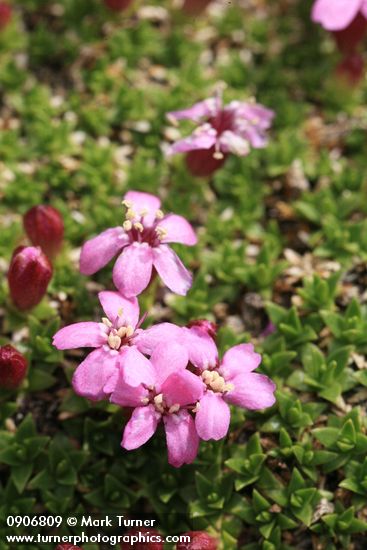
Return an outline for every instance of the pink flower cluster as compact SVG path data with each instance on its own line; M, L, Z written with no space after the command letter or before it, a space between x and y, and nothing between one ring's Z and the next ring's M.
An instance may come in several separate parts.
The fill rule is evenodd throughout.
M183 217L173 214L163 215L158 197L145 193L129 191L122 202L126 208L125 220L121 226L115 227L86 242L81 251L80 268L83 274L94 274L119 253L113 272L113 279L118 291L103 291L98 294L104 314L100 322L81 322L64 327L55 334L53 344L60 350L84 347L93 349L75 371L72 383L76 393L93 401L108 399L119 406L133 408L131 417L124 430L122 445L127 450L136 449L148 441L162 421L165 430L169 463L176 467L192 462L197 454L200 440L218 440L226 436L230 422L230 404L253 410L273 406L275 385L265 376L254 372L262 360L249 343L232 347L220 360L215 342L216 327L208 321L191 322L187 327L180 327L171 323L161 323L143 330L137 297L148 285L154 269L170 289L179 294L186 294L191 284L191 276L168 244L172 241L194 246L196 238L193 228Z

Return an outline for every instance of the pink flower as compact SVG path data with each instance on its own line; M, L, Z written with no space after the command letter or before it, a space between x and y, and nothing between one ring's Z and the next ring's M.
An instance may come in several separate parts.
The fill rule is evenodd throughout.
M108 263L116 254L120 253L113 270L113 280L116 287L127 297L135 296L141 293L148 285L151 279L154 268L170 290L178 294L185 295L191 286L192 282L192 276L168 244L172 242L193 246L197 241L193 228L183 217L173 214L164 215L160 209L160 199L148 193L130 191L125 195L123 203L127 208L124 225L108 229L85 243L82 249L80 261L80 271L86 275L94 274Z
M266 131L270 128L274 112L259 104L248 102L233 101L224 107L220 95L216 97L208 99L198 103L187 109L168 113L168 118L174 122L184 119L189 119L195 122L202 122L189 137L179 140L171 146L168 154L183 153L188 153L186 159L188 167L193 175L202 176L209 176L223 164L229 153L241 156L245 156L249 154L251 148L263 148L267 143Z
M111 396L111 402L124 407L135 407L131 417L125 428L121 445L128 450L136 449L146 443L154 434L160 421L163 420L166 436L169 463L175 467L179 467L186 463L191 463L197 455L199 441L193 418L189 411L202 396L204 387L199 377L185 369L188 363L188 355L184 347L176 343L164 343L156 347L149 360L145 358L144 368L138 368L132 363L122 366L115 389ZM133 377L135 385L130 384Z
M252 372L259 366L262 357L255 352L252 344L241 344L231 348L225 353L221 362L214 361L210 351L206 360L201 359L193 363L201 372L201 378L205 386L205 391L197 407L195 424L199 437L204 440L219 440L226 436L230 421L230 411L229 404L252 410L257 410L272 406L275 401L274 393L275 385L267 376Z
M53 343L57 349L62 350L83 347L95 348L76 369L73 378L73 386L76 393L92 400L100 400L106 398L113 390L117 379L119 367L128 367L128 373L140 370L143 377L145 372L146 360L135 340L139 333L145 333L139 326L139 306L136 298L125 298L117 292L109 291L99 292L99 300L106 315L100 323L94 322L81 322L64 327L54 335ZM166 330L161 331L162 337L169 338L172 325L166 323ZM135 382L134 374L127 374L126 379L133 386L138 385L141 381Z
M339 31L344 29L349 26L358 14L359 12L367 19L367 0L316 0L313 6L312 13L312 19L313 21L321 24L326 30L333 31Z

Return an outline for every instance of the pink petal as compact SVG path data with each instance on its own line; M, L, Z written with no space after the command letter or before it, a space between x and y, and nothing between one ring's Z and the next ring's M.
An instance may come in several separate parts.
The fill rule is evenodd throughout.
M185 119L189 119L195 121L197 121L204 117L208 118L216 115L217 111L221 106L216 98L210 98L203 101L199 102L195 104L191 107L186 109L175 111L167 113L168 119L172 119L175 121Z
M187 220L181 216L173 214L168 214L170 215L165 216L159 224L158 227L167 230L167 236L161 242L166 243L172 242L181 243L190 246L194 246L197 242L197 238L193 228Z
M220 150L225 153L231 153L240 156L245 156L249 153L250 149L249 142L245 139L239 135L232 131L226 129L221 135L219 139L220 146Z
M152 249L145 243L140 244L136 242L125 248L123 252L116 261L113 271L113 279L115 286L119 289L121 293L127 297L135 296L141 293L148 285L151 277L153 260Z
M167 245L162 244L159 247L153 248L153 264L162 280L169 289L173 292L180 295L186 295L192 284L192 275L185 267L174 251Z
M258 103L254 103L240 102L234 101L229 104L227 108L233 110L234 110L234 117L235 127L237 124L241 125L241 119L244 119L250 123L250 124L263 130L270 128L272 121L275 116L275 112Z
M275 384L266 376L255 373L246 373L241 375L239 374L230 381L234 385L234 389L226 394L226 400L231 403L238 406L249 409L254 410L266 408L272 406L275 402L274 392L276 388Z
M160 416L156 413L155 408L151 405L135 408L130 419L125 428L122 441L122 445L125 449L130 450L136 449L146 443L156 431Z
M261 364L261 355L255 352L252 344L239 344L229 349L224 355L220 367L220 372L225 379L229 380L238 374L242 374L250 372L256 369Z
M168 462L175 467L180 467L184 464L189 464L193 462L197 455L199 444L199 438L195 426L194 420L188 412L183 410L176 415L164 416L164 422L168 452Z
M183 337L183 329L171 323L160 323L140 332L134 339L134 343L141 352L145 354L151 355L156 346L171 341L175 341L179 343Z
M208 123L195 130L193 134L176 142L172 145L168 151L168 155L172 155L178 153L184 153L190 151L196 150L209 149L215 145L217 137L217 131L212 127Z
M91 347L96 348L102 346L106 343L107 339L106 333L107 329L102 323L90 322L81 322L72 324L61 329L53 336L53 344L58 350L73 349L83 347Z
M109 262L122 248L128 244L129 240L122 227L117 227L108 229L97 236L87 241L82 247L80 259L80 272L85 275L91 275L97 272Z
M126 298L118 292L112 291L103 291L98 294L100 302L105 313L109 320L113 323L119 317L118 326L125 326L129 325L135 328L138 323L139 317L139 305L136 297Z
M347 27L355 17L360 9L362 4L361 0L316 0L313 6L312 13L312 20L321 24L326 30L333 31L341 30Z
M217 365L218 357L218 351L214 340L203 330L198 327L194 326L190 328L183 328L185 336L184 338L185 346L189 354L189 360L193 365L201 370L205 370L209 367L213 367Z
M198 376L187 370L184 370L172 373L163 383L160 390L164 395L166 402L169 407L176 404L183 406L192 404L195 405L198 400L202 397L204 390L204 385L202 381Z
M147 397L149 393L147 389L142 385L134 387L127 385L123 378L123 370L120 368L118 372L118 375L113 392L111 394L110 401L123 407L138 407L142 405L142 400Z
M116 373L117 367L116 363L117 355L111 355L110 352L106 352L102 347L90 353L82 363L77 368L73 375L72 384L75 392L79 395L95 401L107 398L106 386L111 378Z
M147 210L155 214L155 213L159 208L160 210L161 202L159 198L151 194L143 192L134 191L130 191L125 194L124 199L133 203L132 210L136 211L138 215L142 211Z
M229 406L225 402L221 394L214 393L211 391L207 391L200 401L200 406L198 411L196 414L196 421L195 421L197 432L200 438L206 441L211 439L218 440L226 436L229 427L230 419L230 411Z
M120 354L119 361L122 371L122 377L125 383L130 386L136 387L142 384L146 386L154 386L156 382L156 373L154 368L150 361L143 355L138 350L135 346L129 347L125 346Z
M151 356L150 360L155 370L157 379L156 384L157 389L167 378L170 374L185 369L188 363L188 355L186 350L183 346L173 342L166 342L166 343L158 345L154 350Z

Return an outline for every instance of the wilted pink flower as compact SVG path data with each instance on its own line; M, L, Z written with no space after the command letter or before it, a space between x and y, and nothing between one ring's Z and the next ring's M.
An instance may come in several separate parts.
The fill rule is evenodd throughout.
M10 345L0 346L0 388L5 389L15 389L20 385L26 375L27 367L27 359L16 349Z
M340 31L348 27L359 13L367 19L367 0L316 0L313 6L312 13L312 19L313 21L321 24L326 30L333 31Z
M207 533L202 531L192 531L182 534L190 537L190 542L179 542L176 546L176 550L217 550L218 544L216 540Z
M104 291L99 293L99 300L106 315L100 323L94 322L81 322L64 327L54 335L53 343L57 349L63 350L84 347L95 348L77 368L73 377L73 386L76 393L92 400L98 400L106 398L113 390L118 374L118 365L123 367L131 365L137 370L141 369L144 376L146 361L135 342L136 336L142 331L139 327L139 307L137 299L133 297L128 299L113 291ZM127 369L126 379L132 386L137 385L129 374L131 369ZM162 336L169 334L170 323L166 323L166 331L162 330Z
M116 12L122 11L126 9L132 4L133 0L104 0L105 5L111 10L114 11L118 11Z
M11 19L12 13L12 9L10 5L6 2L0 2L0 30L5 28L9 23Z
M51 206L45 205L37 205L27 211L23 218L23 224L26 232L33 245L40 246L44 253L51 259L56 256L60 249L62 244L64 232L64 224L60 212Z
M228 403L247 409L256 410L272 406L275 401L274 393L275 385L267 376L252 372L259 366L262 357L256 352L251 344L241 344L231 348L225 353L221 362L214 360L210 348L207 358L202 358L193 362L194 366L200 370L202 380L205 385L205 391L197 407L195 424L199 437L204 440L212 439L217 440L222 439L227 433L230 421L230 410Z
M213 0L185 0L183 6L183 11L189 15L196 15L204 11L211 2Z
M196 244L197 239L192 227L183 217L173 214L164 215L160 209L160 202L159 198L147 193L130 191L125 195L123 203L127 209L124 224L120 226L108 229L85 243L81 251L80 270L85 275L92 275L106 265L116 254L120 253L113 270L113 280L116 287L127 297L135 296L141 293L148 285L151 279L153 268L157 271L165 284L175 293L185 295L192 284L192 277L173 250L167 244L172 242L181 243L191 246Z
M270 128L274 112L257 103L233 101L224 107L220 95L217 97L208 99L198 103L187 109L168 113L168 118L174 122L184 119L189 119L195 122L202 122L190 136L180 140L173 144L167 154L187 153L186 159L188 167L193 175L200 176L208 176L221 167L229 153L241 156L245 156L249 154L251 148L263 148L267 143L266 131Z
M175 343L157 345L149 360L145 358L145 367L141 368L131 363L122 368L114 391L111 396L112 402L124 407L135 407L131 417L125 428L122 441L122 446L129 451L141 446L149 440L155 432L160 421L163 420L166 436L169 463L177 468L186 463L190 463L196 458L199 442L194 421L189 411L202 396L204 386L199 377L186 369L188 362L188 355L185 348ZM133 387L130 381L132 377L136 382Z
M25 310L30 309L38 305L46 293L48 285L52 276L52 267L48 259L39 247L26 247L20 246L14 252L10 264L8 274L8 281L11 297L16 307L21 310Z

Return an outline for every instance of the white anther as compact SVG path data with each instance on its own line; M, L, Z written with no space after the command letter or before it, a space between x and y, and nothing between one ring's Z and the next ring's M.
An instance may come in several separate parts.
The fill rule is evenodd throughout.
M163 211L160 209L159 208L156 212L155 217L158 219L163 219L164 215Z
M224 391L228 392L234 390L235 387L233 383L227 383L226 385L225 383Z
M140 216L143 217L149 213L148 209L145 208L140 211Z
M159 240L162 240L167 237L168 233L168 231L164 228L159 226L155 228L155 231L157 235Z
M193 413L195 413L199 411L200 407L200 402L197 402L195 406L192 410Z
M119 348L121 344L121 338L116 334L114 334L111 332L108 337L108 343L111 349L119 349Z
M132 208L133 204L131 201L127 200L123 200L122 203L125 206L129 209Z
M137 216L135 212L131 209L129 208L126 213L126 219L129 220L133 220Z
M123 326L119 328L117 332L117 334L122 340L126 335L127 331L127 327Z
M224 156L222 152L218 151L215 151L213 155L213 158L217 160L219 160L223 159Z
M144 397L146 398L142 398L141 401L142 404L147 405L149 402L150 401L148 397Z
M143 232L144 228L144 226L139 222L135 222L134 224L134 228L141 233Z
M159 394L154 397L154 401L156 405L159 405L163 403L163 394L161 394L163 393Z
M134 328L130 325L129 324L126 328L126 336L127 338L131 337L134 333Z
M106 317L103 317L102 319L102 323L108 327L109 328L111 328L113 326L111 321Z
M179 404L175 404L170 407L168 412L171 414L178 412L180 408L180 405Z
M123 222L123 229L126 231L130 231L132 228L132 222L129 220L127 220Z
M219 392L223 392L225 387L225 381L222 377L218 377L218 378L214 380L210 383L210 387L215 391Z

